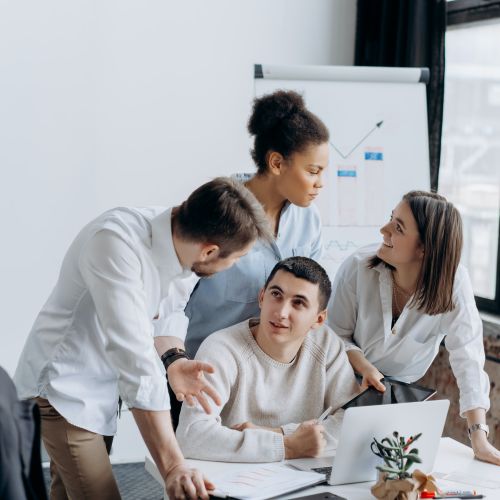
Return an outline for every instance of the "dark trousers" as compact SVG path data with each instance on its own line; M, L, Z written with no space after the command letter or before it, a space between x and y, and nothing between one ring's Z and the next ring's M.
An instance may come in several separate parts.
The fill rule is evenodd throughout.
M174 432L175 432L179 422L179 417L182 405L182 402L178 401L169 383L168 385L168 389L170 400L171 409L170 409L172 424Z

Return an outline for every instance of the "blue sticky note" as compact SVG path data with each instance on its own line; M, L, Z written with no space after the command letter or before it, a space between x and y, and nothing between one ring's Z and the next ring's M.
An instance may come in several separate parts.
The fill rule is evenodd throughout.
M381 152L370 152L368 151L364 153L365 160L371 160L382 161L383 159L383 153Z
M338 170L337 172L337 176L340 177L357 177L357 173L356 170Z

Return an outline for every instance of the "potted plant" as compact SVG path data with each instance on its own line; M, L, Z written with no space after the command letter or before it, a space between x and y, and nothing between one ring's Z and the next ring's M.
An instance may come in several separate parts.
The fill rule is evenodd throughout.
M421 433L407 439L403 436L400 436L398 432L394 432L392 436L383 438L380 442L374 438L370 448L374 454L383 459L384 464L376 467L380 472L378 481L371 489L372 494L377 498L383 500L417 500L421 491L438 491L433 477L429 476L418 470L410 474L409 470L415 463L421 463L417 448L410 448L421 435Z

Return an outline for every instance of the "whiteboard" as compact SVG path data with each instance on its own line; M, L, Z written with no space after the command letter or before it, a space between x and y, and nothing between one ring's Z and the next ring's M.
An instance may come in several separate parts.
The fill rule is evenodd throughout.
M392 210L406 192L415 189L429 190L430 182L426 96L425 82L428 78L428 69L331 66L289 66L255 65L255 95L259 96L281 89L292 89L303 95L308 109L320 117L330 130L330 162L324 176L324 186L317 200L324 227L325 256L322 262L332 279L341 262L357 248L382 240L378 229L388 220Z

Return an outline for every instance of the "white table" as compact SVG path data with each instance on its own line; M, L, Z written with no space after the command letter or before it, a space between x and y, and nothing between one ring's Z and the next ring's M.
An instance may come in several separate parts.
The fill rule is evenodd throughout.
M450 438L441 438L433 474L437 477L439 487L445 489L476 490L490 500L500 500L500 467L484 463L474 459L472 449ZM370 487L375 483L369 482L335 486L323 485L314 487L281 497L280 499L290 499L315 493L326 492L332 492L351 500L366 500L375 498L370 494ZM189 465L202 471L208 478L223 471L229 473L246 470L256 464L227 463L191 460L187 460ZM163 481L151 457L146 456L145 469L163 486ZM166 494L163 499L168 500Z

